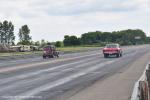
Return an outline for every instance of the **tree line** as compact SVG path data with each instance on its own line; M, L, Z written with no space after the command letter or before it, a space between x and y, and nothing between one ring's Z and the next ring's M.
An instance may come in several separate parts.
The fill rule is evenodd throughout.
M4 21L5 22L0 22L0 42L2 43L13 44L15 40L14 31L14 24L13 26L12 22Z
M0 42L1 44L5 44L14 45L15 43L14 27L13 23L10 21L4 20L6 21L0 22ZM31 44L31 40L30 31L29 27L27 25L23 25L19 30L18 35L19 39L19 43L17 44L24 44L22 45L27 44Z
M130 29L126 30L119 31L109 32L104 32L98 31L85 33L81 35L81 37L77 38L79 37L73 36L67 36L69 35L64 36L64 38L63 42L65 46L70 46L83 45L87 45L98 44L105 45L107 43L118 43L122 45L130 45L141 44L148 43L149 41L149 39L143 31L139 29L134 30Z
M121 30L122 31L104 32L99 31L84 33L79 37L78 37L74 35L71 36L67 35L64 36L64 40L62 41L58 41L51 43L43 39L40 41L32 41L32 37L30 35L30 30L28 26L29 25L24 25L20 28L19 27L18 32L19 42L16 44L27 45L34 45L38 46L43 47L46 45L48 45L52 44L58 47L65 46L70 46L87 45L93 45L95 44L100 45L104 45L107 43L118 43L122 45L132 45L139 44L150 43L150 37L147 37L145 33L141 30L139 29L131 30L133 29ZM4 20L6 21L0 22L0 43L5 43L10 45L14 45L15 43L14 26L12 22L10 21Z

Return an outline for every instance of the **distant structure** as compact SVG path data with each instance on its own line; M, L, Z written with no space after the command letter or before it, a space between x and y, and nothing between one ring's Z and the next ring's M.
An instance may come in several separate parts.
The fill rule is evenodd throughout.
M10 50L18 52L24 52L37 51L39 50L39 47L38 46L28 45L15 45L17 46L12 46L11 45Z

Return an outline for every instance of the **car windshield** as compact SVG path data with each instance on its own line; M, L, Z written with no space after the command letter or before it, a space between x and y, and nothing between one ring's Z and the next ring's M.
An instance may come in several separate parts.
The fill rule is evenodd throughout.
M105 48L117 48L119 46L115 44L110 44L105 46L107 47Z

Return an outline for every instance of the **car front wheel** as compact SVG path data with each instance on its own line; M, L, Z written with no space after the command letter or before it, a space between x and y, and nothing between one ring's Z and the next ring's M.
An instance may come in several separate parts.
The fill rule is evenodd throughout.
M122 57L122 53L120 53L120 57Z
M118 54L116 54L116 57L119 58L121 56L118 52Z

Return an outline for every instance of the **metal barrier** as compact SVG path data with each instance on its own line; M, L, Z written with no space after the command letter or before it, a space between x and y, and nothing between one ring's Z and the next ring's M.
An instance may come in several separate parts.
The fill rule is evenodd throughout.
M143 73L141 77L135 84L133 92L131 99L132 100L150 100L149 96L150 90L149 92L150 86L150 65L149 63L146 67L146 68Z

